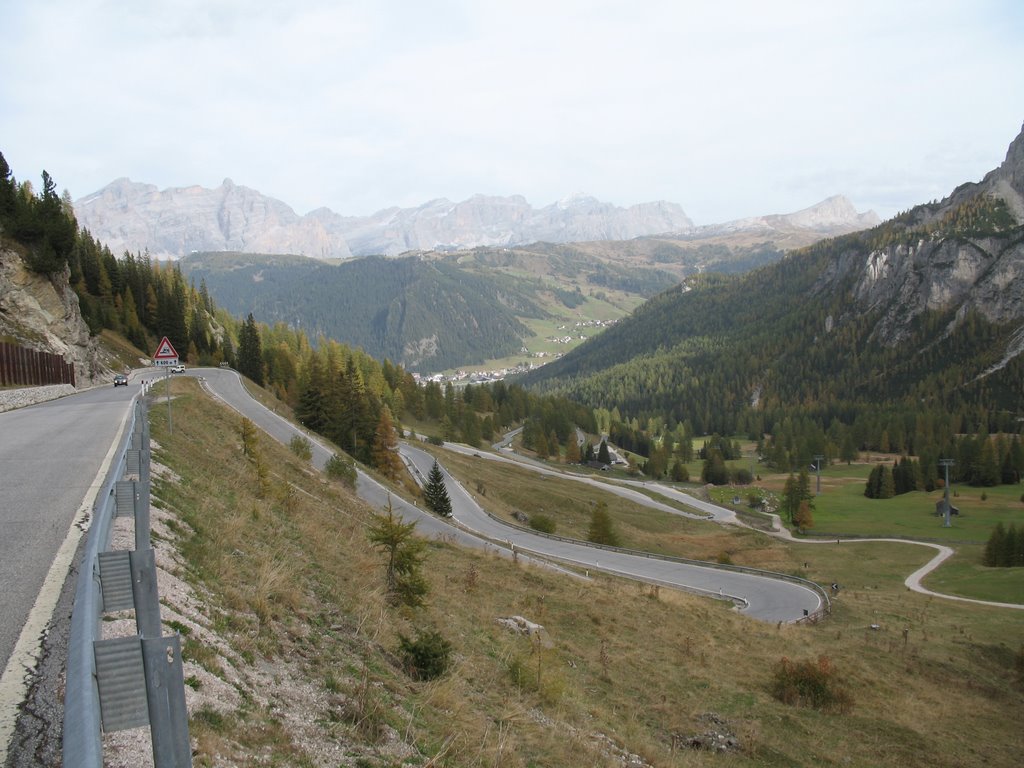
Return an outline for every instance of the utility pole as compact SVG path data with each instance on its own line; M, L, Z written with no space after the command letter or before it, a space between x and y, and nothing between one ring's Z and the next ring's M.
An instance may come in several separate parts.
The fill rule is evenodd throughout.
M949 467L955 464L954 459L939 459L939 465L945 468L944 495L944 527L951 527L951 507L949 497Z
M821 461L825 458L824 455L814 455L815 462L815 466L817 478L816 496L820 495L821 489L821 479L820 477Z

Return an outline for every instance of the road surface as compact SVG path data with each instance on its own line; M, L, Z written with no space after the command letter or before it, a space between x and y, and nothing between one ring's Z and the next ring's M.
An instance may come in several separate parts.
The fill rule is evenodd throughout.
M79 540L87 527L95 498L101 487L139 385L135 380L126 387L102 387L0 414L0 620L0 740L6 746L20 702L25 696L25 674L35 667L42 637L72 563Z

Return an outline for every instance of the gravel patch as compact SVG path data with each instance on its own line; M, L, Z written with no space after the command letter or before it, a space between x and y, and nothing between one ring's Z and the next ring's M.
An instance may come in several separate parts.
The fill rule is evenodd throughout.
M0 390L0 412L12 410L74 394L77 390L70 383L60 385L54 385L14 389Z

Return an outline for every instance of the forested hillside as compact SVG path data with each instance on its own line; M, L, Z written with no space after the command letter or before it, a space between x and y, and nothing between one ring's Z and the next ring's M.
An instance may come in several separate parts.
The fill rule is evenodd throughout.
M530 333L518 317L539 317L544 313L532 297L529 283L499 274L484 278L440 260L369 258L350 261L334 266L315 261L264 257L234 256L240 265L225 270L220 263L226 254L197 254L180 262L191 279L205 281L218 303L234 313L251 312L265 322L284 322L303 329L314 339L322 335L360 347L378 359L388 358L413 369L440 370L517 352L522 338Z
M1003 167L979 185L966 185L945 201L917 208L871 230L824 241L741 277L701 275L654 298L625 320L558 361L525 376L524 384L615 411L622 421L648 433L665 433L685 422L695 433L748 434L759 440L767 436L764 453L782 467L806 466L816 453L837 457L842 443L901 452L938 451L958 433L1018 432L1024 415L1024 360L1020 354L1024 337L1024 293L1018 276L1024 263L1024 230L1011 208L1020 196L1017 150L1024 140L1017 138Z

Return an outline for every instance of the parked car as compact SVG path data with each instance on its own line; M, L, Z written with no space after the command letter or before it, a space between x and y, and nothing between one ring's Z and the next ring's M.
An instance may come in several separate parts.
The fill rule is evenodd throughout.
M115 387L122 385L128 386L128 376L124 374L116 374L113 379L113 383Z
M184 364L181 364L170 367L170 373L184 373L186 369Z

